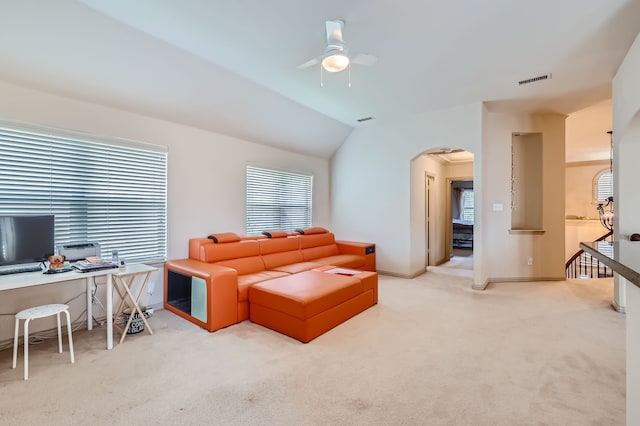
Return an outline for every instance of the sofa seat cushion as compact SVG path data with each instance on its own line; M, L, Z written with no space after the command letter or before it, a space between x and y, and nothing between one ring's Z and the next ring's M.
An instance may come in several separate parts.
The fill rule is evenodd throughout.
M363 289L361 281L355 277L332 274L316 271L307 271L272 280L262 282L249 287L249 296L250 304L258 304L300 319L308 319L363 293Z
M316 259L313 261L325 265L332 265L341 267L346 268L358 269L364 266L366 262L366 258L362 255L346 254L340 254L342 255L337 255Z
M290 275L285 272L273 271L263 271L261 272L243 275L238 275L238 302L245 301L248 299L248 288L257 283L264 281Z
M317 262L299 262L294 264L285 265L273 268L270 270L276 271L285 272L289 274L293 274L309 270L318 268L324 266L325 264Z

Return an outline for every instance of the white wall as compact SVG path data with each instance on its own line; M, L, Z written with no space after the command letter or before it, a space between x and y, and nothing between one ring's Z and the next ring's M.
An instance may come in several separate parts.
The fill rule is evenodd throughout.
M485 253L487 272L490 281L523 280L564 279L564 239L565 235L564 202L564 116L551 114L547 115L514 115L488 112L485 139L483 155L487 162L483 166L485 173L483 192L487 206L485 237L483 249ZM544 234L510 233L511 221L511 142L513 132L540 132L543 136L543 226ZM493 204L503 205L503 211L493 211ZM533 266L526 265L529 257L533 258Z
M640 78L640 35L638 35L613 79L613 105L614 175L614 196L617 210L614 222L614 236L617 240L628 238L629 233L640 232L640 198L638 194L638 158L640 158ZM616 279L614 304L627 311L627 425L640 424L640 409L638 403L640 399L640 347L640 300L638 288L633 288L624 280ZM624 253L624 246L619 255L629 257L632 253ZM629 292L628 301L625 295Z
M354 130L332 159L331 195L332 199L331 219L336 233L346 239L376 242L378 270L404 276L416 275L416 265L424 264L424 251L412 237L424 239L424 223L420 231L420 214L412 214L411 193L418 194L419 190L412 191L411 160L419 154L432 148L443 147L459 147L475 153L481 152L482 104L470 104L454 108L421 114L392 122L381 123ZM418 171L414 176L424 180Z
M243 234L245 230L245 168L248 161L264 165L310 172L314 175L313 225L329 227L329 160L292 153L163 120L146 117L125 111L112 109L0 82L0 118L40 124L168 146L168 259L187 257L189 238L206 236L211 233L228 231ZM81 286L76 284L56 287L4 292L0 301L0 312L9 313L39 303L67 300L82 291ZM156 305L162 303L162 276L159 272L152 277L156 290L152 296L146 295L143 304ZM1 316L0 321L0 341L13 335L13 316ZM76 318L83 308L82 300L70 307ZM61 288L69 289L61 295Z

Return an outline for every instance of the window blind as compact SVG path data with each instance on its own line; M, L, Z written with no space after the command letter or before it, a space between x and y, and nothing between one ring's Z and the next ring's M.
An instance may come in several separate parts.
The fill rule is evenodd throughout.
M100 242L103 254L109 259L112 250L118 250L120 257L129 261L153 261L166 259L167 161L166 148L138 143L104 139L100 137L30 125L26 126L0 122L0 215L37 214L55 214L55 245L88 242Z
M474 221L474 193L472 189L464 189L462 193L463 220Z
M607 171L601 172L597 178L595 191L596 201L599 202L606 201L608 197L613 195L613 176L611 171Z
M246 222L246 235L257 235L264 231L273 230L279 230L292 231L298 228L310 227L312 222L312 198L313 176L308 174L272 169L248 165L246 171L246 201L247 205Z

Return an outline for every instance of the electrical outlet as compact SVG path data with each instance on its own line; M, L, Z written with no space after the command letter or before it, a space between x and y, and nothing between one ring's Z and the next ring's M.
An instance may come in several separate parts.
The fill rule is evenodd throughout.
M155 288L155 284L152 280L152 282L149 282L148 286L147 284L147 294L152 295L154 292Z
M527 261L527 265L529 266L533 265L533 259L532 257L528 257Z

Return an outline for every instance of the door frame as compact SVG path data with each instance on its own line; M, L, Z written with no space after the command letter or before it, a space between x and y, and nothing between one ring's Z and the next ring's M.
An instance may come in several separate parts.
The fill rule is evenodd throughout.
M445 222L447 225L445 231L445 259L449 260L451 258L453 250L453 235L452 212L452 186L454 181L474 181L473 176L468 177L447 177L446 180L445 203Z

